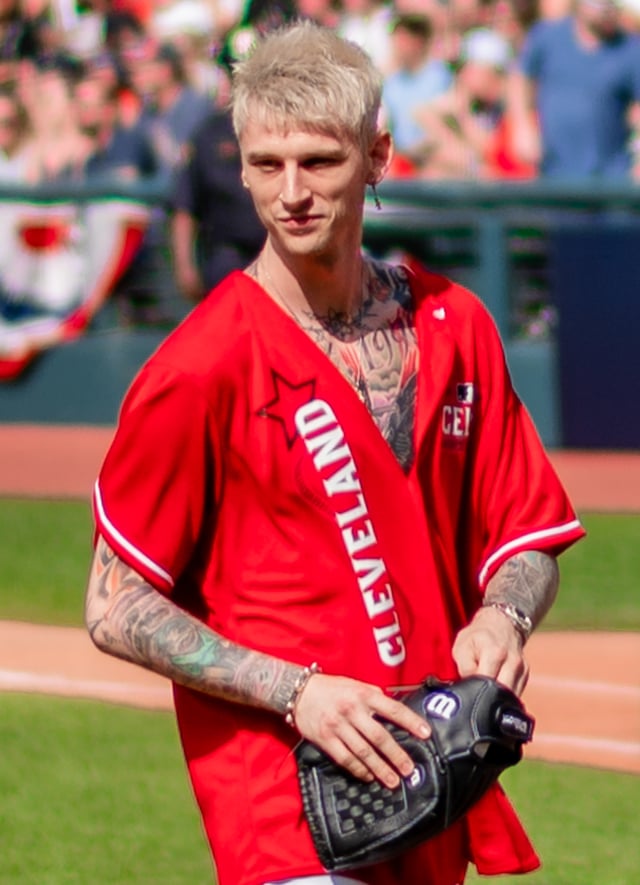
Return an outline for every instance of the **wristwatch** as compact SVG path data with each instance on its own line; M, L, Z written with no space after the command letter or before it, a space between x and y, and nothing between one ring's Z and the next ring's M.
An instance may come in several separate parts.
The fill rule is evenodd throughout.
M489 602L484 604L484 607L494 608L502 612L511 622L514 627L520 634L524 642L528 640L533 630L533 624L531 618L511 603L497 602Z

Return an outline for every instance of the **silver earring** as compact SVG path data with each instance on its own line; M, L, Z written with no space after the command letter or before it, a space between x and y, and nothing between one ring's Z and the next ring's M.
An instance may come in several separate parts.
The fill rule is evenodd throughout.
M375 182L372 182L370 186L371 187L374 203L376 210L379 211L382 209L382 205L378 195Z

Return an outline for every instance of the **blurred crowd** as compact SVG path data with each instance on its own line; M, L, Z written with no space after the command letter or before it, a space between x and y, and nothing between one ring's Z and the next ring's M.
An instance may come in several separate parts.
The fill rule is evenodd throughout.
M33 183L111 173L125 178L172 173L186 156L188 144L213 107L225 105L230 68L259 32L291 18L308 17L335 28L370 51L384 75L384 112L396 142L396 160L391 174L438 178L523 178L552 173L559 159L545 155L546 121L563 128L568 153L580 150L582 140L599 137L595 132L579 132L575 93L592 109L600 99L608 104L594 120L609 131L599 135L631 158L627 166L618 159L618 171L634 173L634 153L638 147L640 76L623 50L624 35L638 56L640 0L357 0L0 0L0 179ZM579 39L592 54L593 77L570 57L570 40L561 27L570 20L581 29ZM608 67L597 63L599 44L606 46ZM600 86L591 79L619 76L617 81ZM615 174L605 166L593 166L588 173ZM559 174L577 172L571 162ZM621 73L611 73L618 57Z
M177 284L185 296L195 301L219 278L251 256L262 234L237 183L237 153L225 111L231 70L259 33L293 18L309 18L334 28L366 49L378 64L384 79L383 115L394 136L396 151L390 176L429 179L528 179L544 176L640 180L640 0L319 0L0 0L0 181L31 184L110 177L128 181L154 177L165 180L172 197L159 224L168 226Z

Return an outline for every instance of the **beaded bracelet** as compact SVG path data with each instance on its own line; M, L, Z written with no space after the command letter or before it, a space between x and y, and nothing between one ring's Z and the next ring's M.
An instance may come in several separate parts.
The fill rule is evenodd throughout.
M310 665L305 667L300 673L293 687L291 695L285 707L285 722L290 726L295 728L295 709L301 694L310 679L314 674L323 672L317 662L314 662Z

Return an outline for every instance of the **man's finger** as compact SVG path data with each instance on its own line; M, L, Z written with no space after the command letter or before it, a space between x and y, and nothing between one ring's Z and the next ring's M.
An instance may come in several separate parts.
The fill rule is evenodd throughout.
M505 659L505 661L495 678L501 683L511 689L516 695L520 696L527 684L529 672L529 665L523 657L510 656Z
M418 737L425 739L429 737L431 733L430 727L427 721L406 705L382 694L375 704L375 713Z

